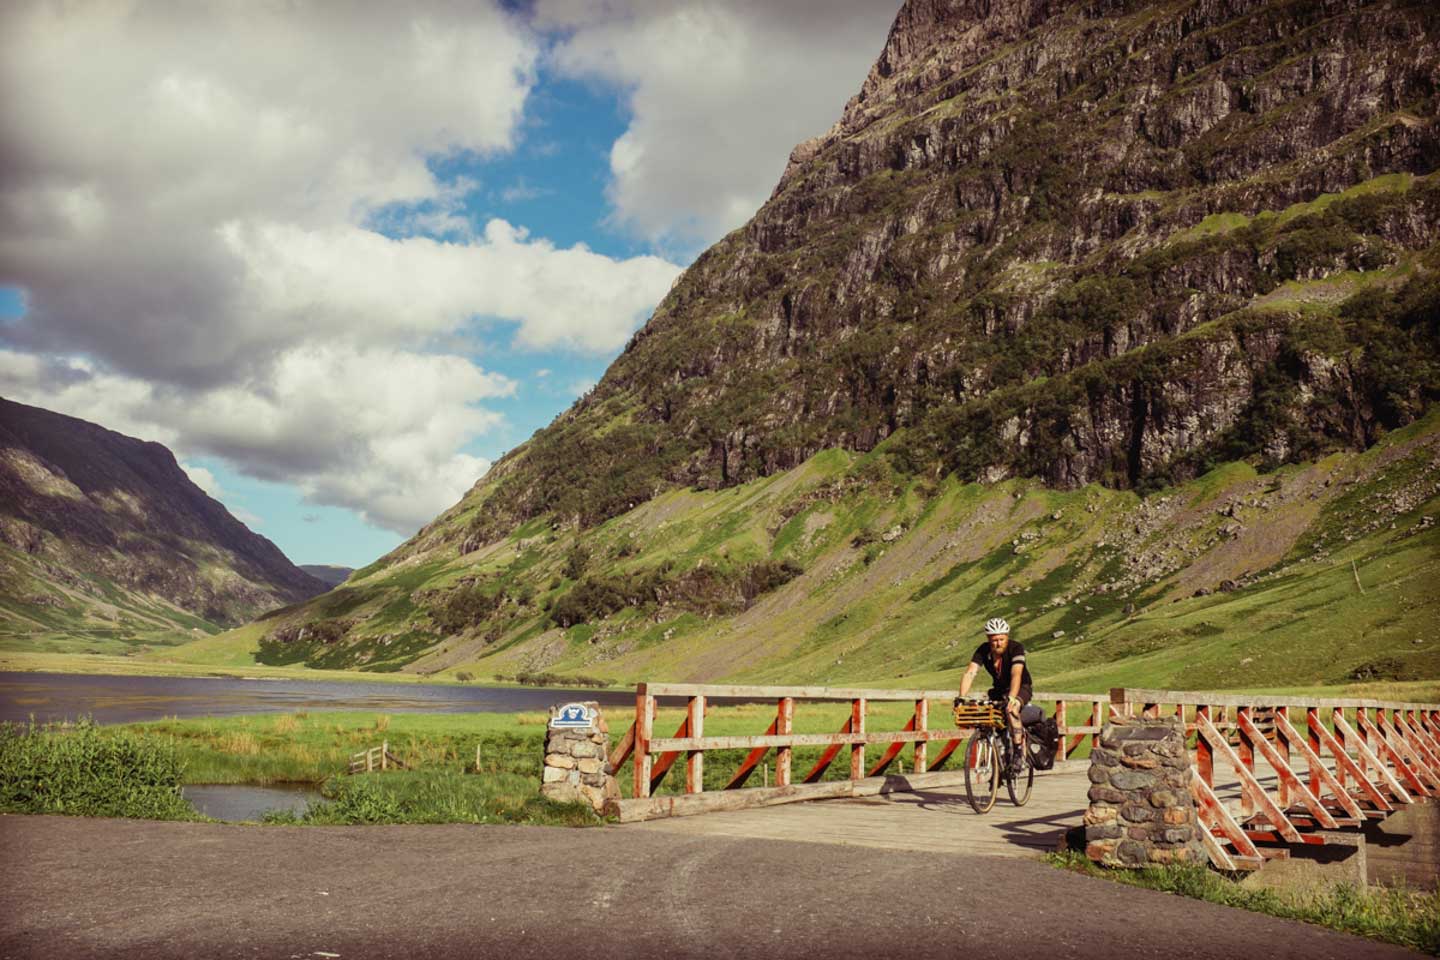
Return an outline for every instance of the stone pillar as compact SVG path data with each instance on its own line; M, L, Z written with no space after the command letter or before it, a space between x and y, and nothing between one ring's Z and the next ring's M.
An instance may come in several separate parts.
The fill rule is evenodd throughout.
M582 725L574 722L575 704L552 705L544 743L544 762L540 792L543 796L558 802L580 802L589 804L598 813L604 813L607 802L619 801L620 793L614 777L607 773L608 755L608 728L596 702L578 703L586 712L588 722Z
M1106 865L1132 867L1179 862L1207 863L1207 856L1199 834L1190 783L1193 773L1186 745L1183 725L1176 719L1136 719L1116 720L1104 725L1098 746L1091 752L1089 806L1084 818L1087 857Z

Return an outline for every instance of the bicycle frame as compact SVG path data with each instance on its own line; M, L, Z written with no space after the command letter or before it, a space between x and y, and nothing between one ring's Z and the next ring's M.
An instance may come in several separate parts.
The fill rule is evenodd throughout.
M1009 734L1009 720L1002 707L994 701L959 701L954 706L953 714L957 726L973 728L964 753L965 781L969 802L978 814L988 812L993 806L1003 779L1012 802L1022 807L1028 801L1035 772L1029 764L1028 734L1019 745L1023 774L1012 769L1015 747Z

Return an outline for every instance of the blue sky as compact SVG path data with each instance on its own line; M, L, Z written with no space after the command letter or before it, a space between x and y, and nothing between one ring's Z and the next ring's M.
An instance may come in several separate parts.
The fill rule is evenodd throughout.
M0 114L4 162L0 201L0 394L169 445L198 482L297 562L360 566L389 550L454 501L498 458L552 420L601 374L695 254L749 217L771 190L793 145L830 127L880 50L894 10L863 0L794 0L790 3L538 0L516 5L389 4L340 23L311 3L252 10L155 2L129 8L85 0L58 12L39 0L25 0L0 10L0 82L34 94Z

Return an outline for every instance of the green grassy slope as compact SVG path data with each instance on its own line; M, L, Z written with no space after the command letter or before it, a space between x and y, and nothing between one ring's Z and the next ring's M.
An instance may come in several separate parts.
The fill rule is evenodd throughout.
M100 574L57 566L0 543L0 650L15 653L35 652L96 655L131 655L156 645L173 645L221 632L222 628L194 615L162 597L120 587Z
M1233 463L1147 498L1094 486L1062 493L1022 479L987 485L915 480L891 469L884 446L865 456L828 450L792 471L719 492L670 491L597 528L580 531L535 523L468 555L443 547L358 576L330 594L243 628L155 656L197 664L294 663L486 678L539 671L625 682L660 679L950 685L968 660L985 617L1005 614L1030 649L1042 688L1099 691L1116 684L1179 688L1290 687L1367 684L1411 692L1440 689L1440 529L1425 518L1440 515L1440 414L1433 414L1362 454L1340 454L1263 474ZM747 599L721 589L748 571L785 562L799 575ZM602 598L607 584L622 596L565 628L555 621L585 589Z

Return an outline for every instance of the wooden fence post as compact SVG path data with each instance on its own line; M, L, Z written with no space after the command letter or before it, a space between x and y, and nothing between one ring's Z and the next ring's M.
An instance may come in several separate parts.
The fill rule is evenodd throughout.
M1238 740L1238 756L1245 768L1253 774L1255 764L1253 743L1249 734L1239 727L1241 718L1250 719L1252 711L1249 706L1238 706L1235 713L1236 717ZM1254 800L1248 791L1242 791L1241 800L1242 819L1247 819L1253 815L1255 810Z
M1202 726L1210 721L1211 708L1207 705L1196 705L1197 740L1196 745L1196 768L1198 777L1209 787L1213 788L1214 783L1213 764L1213 748L1208 741L1199 731Z
M635 731L635 743L633 757L633 797L644 798L650 796L651 764L650 743L652 739L655 699L647 694L647 685L643 683L637 685Z
M1272 732L1271 738L1275 749L1286 767L1292 769L1290 747L1288 741L1279 735L1278 730L1281 721L1289 724L1289 708L1285 706L1277 706L1272 709L1275 720L1275 728ZM1285 777L1281 776L1278 783L1281 808L1288 808L1292 801L1290 782Z
M793 731L794 697L782 697L778 699L775 729L777 735L790 735ZM791 784L793 751L790 745L776 748L776 786L786 786Z
M1348 751L1349 747L1345 740L1343 717L1343 708L1337 706L1332 709L1332 730L1342 752ZM1346 783L1346 769L1337 763L1336 774L1337 780L1343 787ZM1360 766L1360 770L1363 775L1364 768Z
M1067 753L1068 722L1067 717L1067 703L1063 700L1056 700L1054 716L1058 731L1058 747L1055 762L1065 762Z
M865 773L865 743L856 743L851 746L851 766L850 779L855 780L863 779ZM865 733L865 714L866 698L862 697L852 699L851 728L851 733L860 734Z
M918 774L926 772L926 767L928 752L928 742L922 739L914 742L913 771ZM928 700L922 697L915 701L915 729L917 733L928 733Z
M1355 707L1355 725L1356 739L1360 745L1368 748L1370 746L1368 732L1365 728L1366 711L1364 707ZM1366 754L1363 750L1359 752L1360 758L1360 770L1369 777L1369 765L1366 761Z
M380 759L382 772L388 768L388 740L383 740L382 742Z
M686 786L686 793L703 793L703 772L704 752L699 750L694 750L687 753ZM690 697L688 708L688 736L695 738L704 737L703 729L706 698L703 694Z

